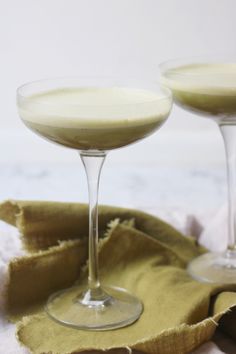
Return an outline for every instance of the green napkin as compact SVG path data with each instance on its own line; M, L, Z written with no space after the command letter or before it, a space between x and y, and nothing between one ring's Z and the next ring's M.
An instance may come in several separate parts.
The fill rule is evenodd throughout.
M186 354L212 337L219 321L223 323L223 329L236 338L234 327L236 298L236 285L228 285L202 284L190 278L186 271L186 265L193 258L204 252L203 248L198 246L193 238L183 236L171 226L152 216L138 211L105 206L100 207L100 235L104 237L100 244L99 256L100 260L100 274L102 282L125 288L139 297L144 302L144 312L138 321L132 325L118 330L99 332L88 332L62 326L49 319L42 306L49 294L56 290L72 285L79 278L80 283L85 282L87 270L84 266L87 256L87 205L46 202L25 202L9 201L0 205L0 218L18 227L25 247L34 253L11 261L9 268L9 279L7 291L7 307L11 318L17 319L27 314L18 324L17 335L21 343L30 349L32 353L70 354L91 350L106 350L116 348L130 348L153 354Z

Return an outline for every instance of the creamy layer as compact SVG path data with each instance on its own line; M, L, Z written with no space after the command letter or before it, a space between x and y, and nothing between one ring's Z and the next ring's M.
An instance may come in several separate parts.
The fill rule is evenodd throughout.
M143 124L165 118L166 114L170 111L171 103L170 99L162 99L161 95L151 91L143 90L120 88L62 88L36 94L26 98L19 99L19 109L22 119L39 124L44 124L57 127L74 128L82 127L87 128L99 128L111 126L118 126Z

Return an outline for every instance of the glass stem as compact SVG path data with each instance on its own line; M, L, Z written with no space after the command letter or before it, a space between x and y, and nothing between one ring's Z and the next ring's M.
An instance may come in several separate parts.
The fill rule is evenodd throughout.
M236 255L236 204L235 206L236 198L236 125L220 125L220 129L223 137L226 153L227 170L228 188L228 241L227 256L231 257Z
M81 152L80 155L86 172L87 178L89 198L89 244L88 251L89 255L88 264L88 285L91 297L96 297L100 295L101 291L99 279L98 268L98 198L99 182L101 170L106 156L105 152L92 153L90 152Z

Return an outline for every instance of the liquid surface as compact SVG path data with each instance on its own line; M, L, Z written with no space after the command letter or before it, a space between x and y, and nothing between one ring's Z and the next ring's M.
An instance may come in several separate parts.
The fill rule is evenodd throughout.
M166 70L162 78L162 83L172 90L176 103L189 110L191 110L204 115L209 115L220 121L224 121L229 123L236 120L236 63L224 63L220 64L195 64L178 67Z
M53 141L63 145L81 150L109 150L127 145L141 139L155 131L164 121L167 117L170 111L172 103L170 97L166 97L151 91L121 88L61 88L32 95L25 98L19 96L18 101L18 105L20 116L28 127L43 136Z

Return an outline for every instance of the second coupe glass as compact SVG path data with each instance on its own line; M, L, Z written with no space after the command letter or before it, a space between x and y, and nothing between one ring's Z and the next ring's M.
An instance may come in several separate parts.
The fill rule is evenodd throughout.
M161 65L162 81L163 85L169 87L172 91L175 102L183 108L198 114L211 117L218 124L224 140L226 152L228 176L228 202L229 206L228 229L228 247L226 251L222 253L207 253L197 258L190 263L188 269L190 274L195 278L201 281L225 283L236 283L236 196L236 60L222 59L196 59L169 61Z

